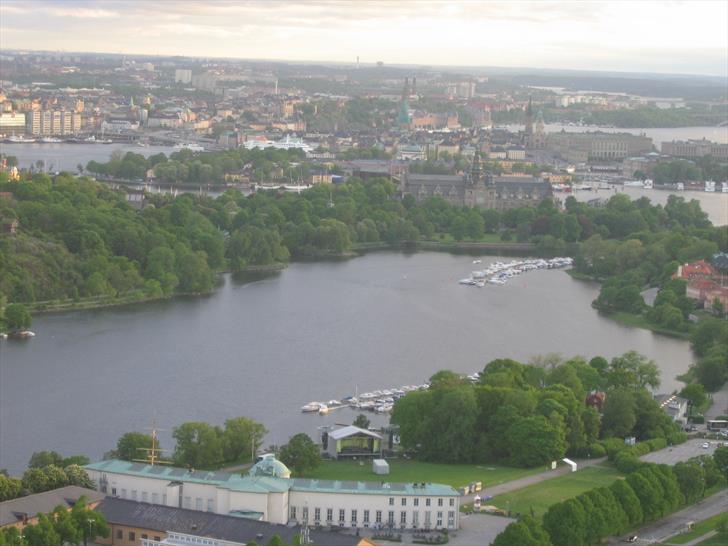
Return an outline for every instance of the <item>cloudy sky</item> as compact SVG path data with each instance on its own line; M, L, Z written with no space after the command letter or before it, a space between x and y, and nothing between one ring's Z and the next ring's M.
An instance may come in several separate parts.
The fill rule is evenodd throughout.
M541 1L431 0L312 0L306 1L262 0L255 1L195 0L0 0L0 48L75 51L87 51L260 59L339 61L354 62L358 54L364 64L375 62L438 65L507 66L728 75L728 4L725 0L705 1Z

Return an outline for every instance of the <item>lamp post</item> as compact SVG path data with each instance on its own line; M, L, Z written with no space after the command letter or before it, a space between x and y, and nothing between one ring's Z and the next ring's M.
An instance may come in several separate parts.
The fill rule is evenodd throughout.
M91 529L92 525L94 522L94 520L90 518L86 518L87 528L84 528L84 546L87 546L87 539L91 533Z

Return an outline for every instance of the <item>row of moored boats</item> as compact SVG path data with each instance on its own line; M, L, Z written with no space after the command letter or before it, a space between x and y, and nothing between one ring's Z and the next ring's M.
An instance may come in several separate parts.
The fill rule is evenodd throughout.
M558 257L547 260L541 259L514 260L506 263L499 261L489 265L486 269L473 271L470 277L459 280L459 284L481 287L483 287L487 284L504 285L511 278L526 272L538 269L554 269L567 267L573 265L573 259L569 257ZM481 263L481 260L476 260L472 263Z
M356 396L349 396L345 397L340 400L330 400L327 402L311 402L305 405L301 408L302 412L325 414L332 410L347 407L359 410L371 411L378 413L389 413L392 411L395 401L410 392L428 389L430 385L426 383L421 385L408 385L397 388L379 390L363 393Z

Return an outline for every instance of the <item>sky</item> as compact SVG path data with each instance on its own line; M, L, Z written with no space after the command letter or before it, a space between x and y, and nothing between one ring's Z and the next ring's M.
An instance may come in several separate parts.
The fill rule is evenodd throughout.
M215 0L0 0L0 49L20 49L256 59L355 62L358 55L363 63L522 67L639 72L728 75L728 1L664 1L631 0L595 1L379 0L237 1Z

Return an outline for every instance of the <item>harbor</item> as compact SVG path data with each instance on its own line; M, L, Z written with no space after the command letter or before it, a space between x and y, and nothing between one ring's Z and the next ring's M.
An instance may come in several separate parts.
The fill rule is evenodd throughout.
M569 257L557 257L548 260L540 259L514 260L506 263L498 261L490 265L486 269L480 270L472 271L471 276L466 278L461 279L457 282L462 285L475 286L481 288L487 284L502 285L506 284L511 278L533 270L546 269L555 269L568 267L573 264L573 259ZM481 260L474 260L472 264L477 264L482 263Z

